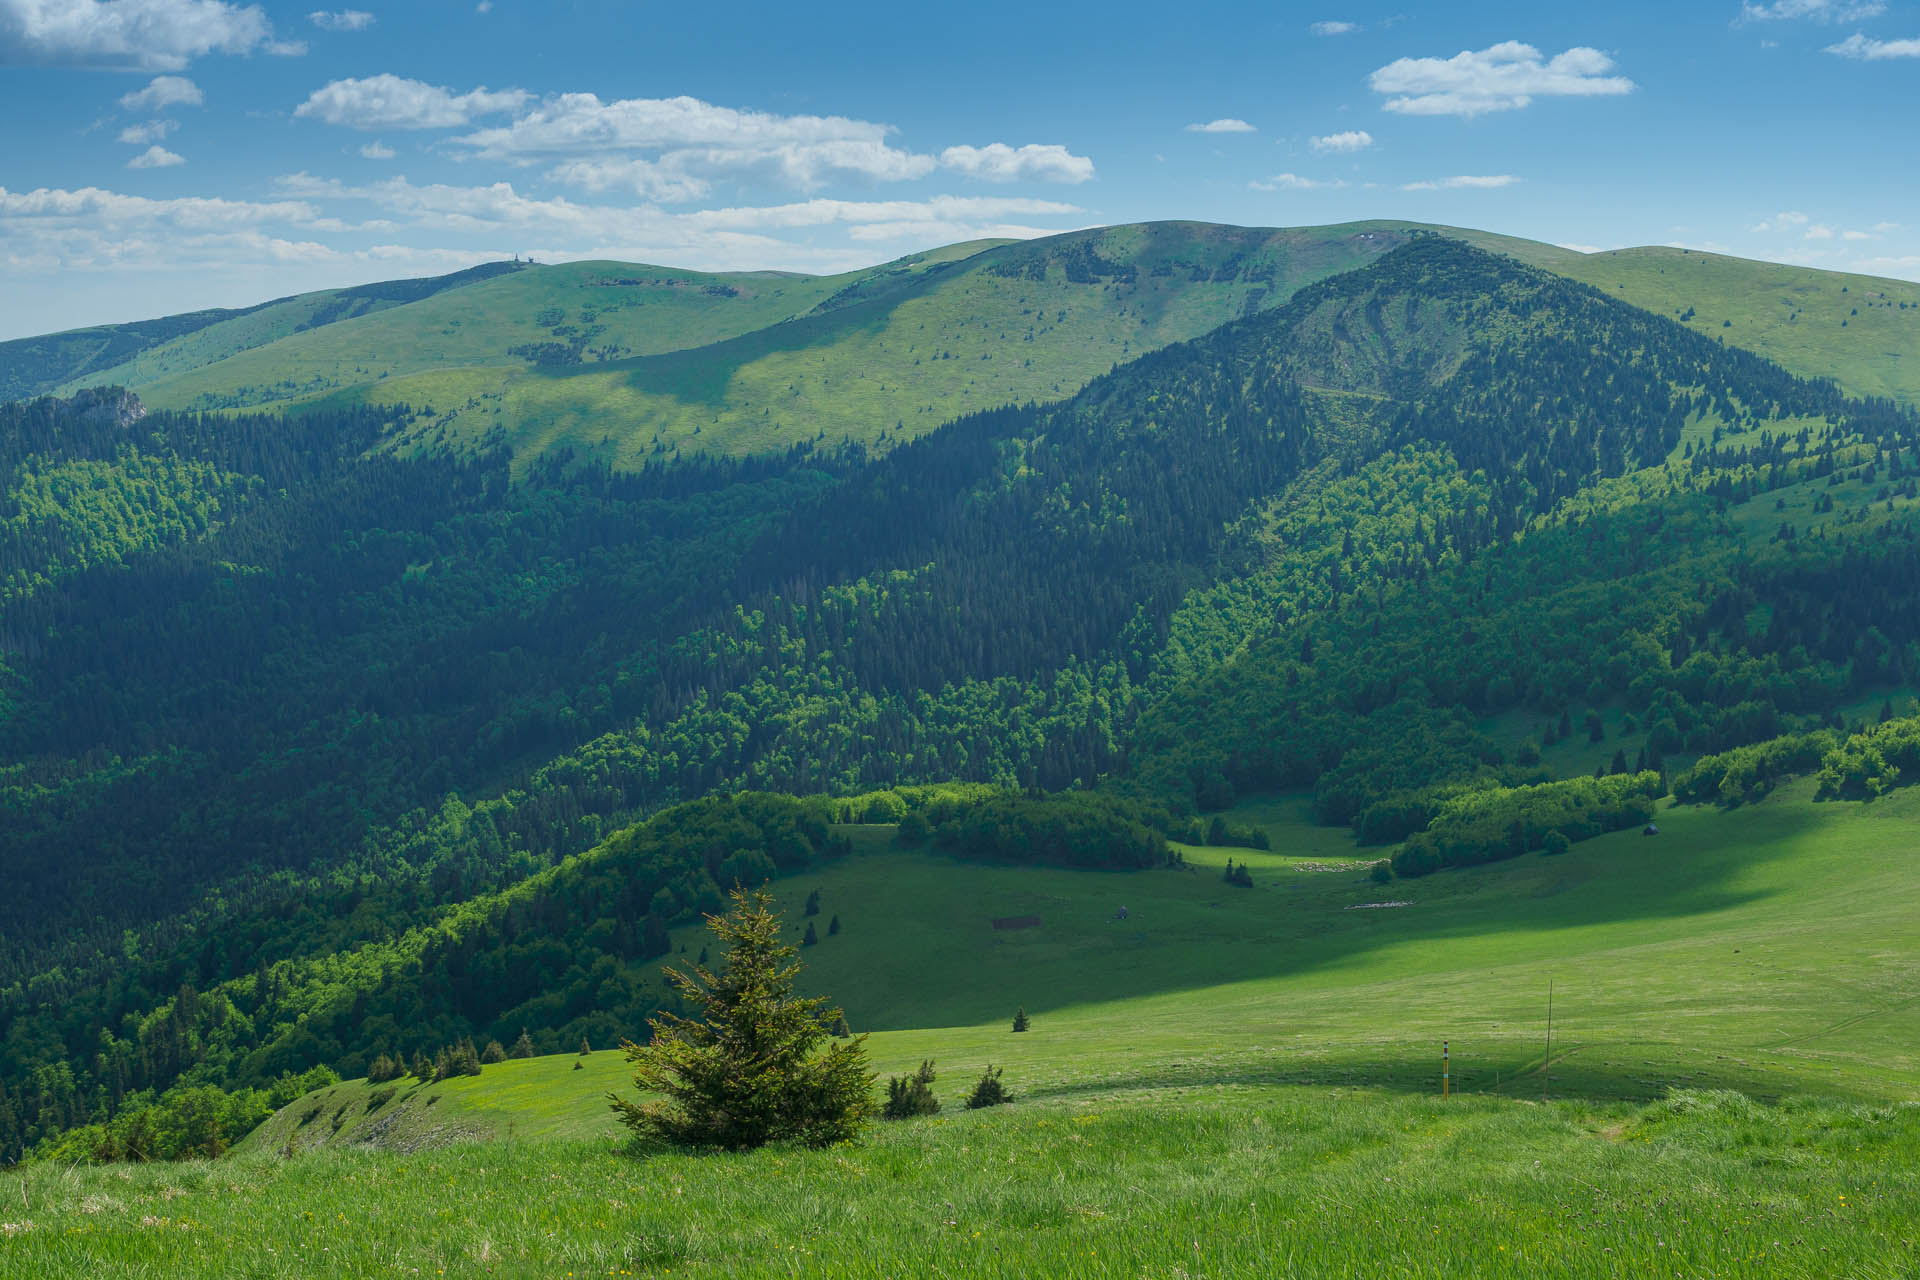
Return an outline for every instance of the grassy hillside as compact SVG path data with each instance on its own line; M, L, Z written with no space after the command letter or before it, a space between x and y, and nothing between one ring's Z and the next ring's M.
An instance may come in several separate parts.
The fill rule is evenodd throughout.
M1591 285L1636 306L1681 320L1697 331L1758 353L1803 376L1835 378L1850 395L1889 397L1920 405L1920 284L1755 261L1675 248L1644 247L1561 258L1538 265Z
M215 344L238 324L178 341L83 381L125 383L156 408L228 408L293 403L409 405L425 409L402 438L411 445L475 442L497 429L523 458L562 444L626 467L675 450L738 454L779 450L810 439L879 444L926 433L956 415L1011 402L1062 398L1117 363L1286 300L1300 287L1368 262L1423 228L1401 222L1280 230L1174 223L1125 226L1022 243L957 245L836 278L762 274L709 275L649 266L596 262L533 268L459 292L225 351ZM1483 233L1461 233L1487 246L1551 259L1567 252Z
M990 1059L1030 1098L1077 1099L1114 1090L1290 1084L1361 1085L1421 1094L1437 1088L1438 1044L1450 1041L1455 1089L1527 1099L1542 1095L1547 982L1555 994L1554 1093L1591 1099L1650 1100L1675 1087L1730 1088L1767 1099L1797 1093L1868 1100L1920 1099L1920 983L1903 959L1920 946L1920 876L1900 841L1920 815L1920 788L1875 803L1813 803L1808 782L1736 811L1670 806L1656 838L1626 832L1583 842L1570 852L1379 886L1363 874L1379 851L1332 844L1295 801L1246 806L1229 816L1268 831L1274 851L1185 847L1192 870L1102 873L983 866L895 848L890 827L861 828L850 858L775 884L797 941L804 897L815 889L843 931L803 950L806 986L840 1001L883 1073L904 1074L927 1056L947 1066L949 1087ZM242 1145L251 1152L367 1144L404 1148L474 1137L614 1138L619 1129L597 1100L627 1082L619 1053L599 1052L498 1063L478 1077L391 1089L349 1081L284 1110ZM1218 872L1228 857L1253 866L1254 890L1225 885ZM711 942L703 928L674 932L690 955ZM1007 1020L1023 1004L1034 1020L1030 1033L1011 1035ZM996 931L993 919L1032 915L1040 927Z
M1104 874L980 868L890 849L887 828L862 828L855 854L831 869L777 884L791 908L815 887L844 932L806 951L809 983L845 1001L884 1075L936 1058L943 1112L822 1153L775 1148L746 1157L627 1155L602 1095L630 1087L620 1054L557 1055L488 1066L481 1077L373 1088L350 1081L294 1102L222 1162L93 1170L32 1167L7 1176L5 1259L36 1275L68 1275L110 1264L171 1276L223 1265L258 1274L358 1274L377 1265L492 1274L895 1275L918 1268L984 1275L1205 1275L1612 1276L1899 1276L1920 1198L1920 1060L1913 1051L1920 994L1905 958L1920 941L1916 873L1900 837L1920 815L1920 790L1869 805L1812 804L1799 786L1744 810L1663 812L1661 837L1605 836L1564 855L1381 888L1336 865L1321 830L1296 826L1287 801L1235 811L1269 831L1274 853L1189 849L1195 859L1252 861L1258 887L1237 890L1200 870ZM1003 1064L1015 1105L971 1114L957 1100L985 1062ZM1545 982L1555 981L1553 1103L1542 1107ZM1450 1040L1455 1098L1436 1098L1440 1039ZM1019 1001L1035 1015L1031 1032L1011 1035L1003 1014ZM1035 930L993 931L993 915L1040 914Z

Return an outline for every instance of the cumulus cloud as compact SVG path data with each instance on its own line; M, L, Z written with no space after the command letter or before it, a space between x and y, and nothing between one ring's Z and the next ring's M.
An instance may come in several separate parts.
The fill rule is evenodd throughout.
M296 117L318 119L326 123L364 130L446 128L468 125L478 116L515 110L531 97L524 90L491 91L483 87L461 94L423 82L384 73L369 78L336 80L313 92L294 112Z
M1326 20L1312 23L1309 28L1312 34L1323 37L1330 37L1354 33L1362 30L1362 25L1356 22L1340 20Z
M1309 190L1338 188L1346 185L1342 179L1320 180L1307 178L1288 172L1275 175L1267 180L1250 182L1249 186L1252 190L1269 192L1283 190Z
M941 151L939 159L941 166L976 178L994 182L1037 181L1077 184L1094 177L1094 166L1089 158L1071 154L1065 146L1054 144L1028 144L1017 148L998 142L983 147L953 146Z
M204 98L201 89L191 80L184 77L164 75L154 78L145 88L123 95L119 100L120 107L130 111L156 112L178 105L203 105Z
M1796 230L1806 226L1810 221L1809 216L1803 212L1795 211L1783 211L1752 226L1749 230L1756 233L1764 233L1776 231Z
M1538 96L1607 96L1631 93L1637 86L1630 78L1609 74L1616 69L1612 58L1594 48L1574 47L1547 60L1535 46L1510 40L1479 51L1464 51L1450 58L1402 58L1375 71L1370 78L1370 88L1388 98L1384 109L1408 115L1447 115L1471 117L1490 112L1525 108Z
M334 31L361 31L373 25L376 20L372 13L349 9L340 11L317 11L309 13L308 18L313 25L323 30Z
M152 145L144 152L128 160L127 168L144 169L178 166L185 163L183 157L158 145Z
M1326 152L1353 152L1365 149L1373 145L1374 140L1369 132L1362 130L1350 130L1323 136L1310 137L1310 145L1315 151Z
M192 59L213 53L246 54L257 50L286 54L301 52L299 45L274 40L271 24L257 5L238 6L219 0L0 0L0 65L49 65L174 71L184 68Z
M383 143L376 141L364 145L359 148L359 153L363 158L378 160L386 160L393 159L397 153L393 148Z
M1207 134L1248 133L1257 131L1255 126L1244 120L1233 118L1222 118L1202 123L1191 123L1185 126L1186 131Z
M1805 229L1804 238L1808 240L1829 240L1835 237L1835 230L1823 224L1813 224Z
M1867 61L1907 58L1920 58L1920 37L1888 40L1880 40L1857 33L1847 39L1827 47L1826 52L1840 56Z
M1513 175L1460 175L1434 180L1419 181L1403 184L1401 189L1405 191L1425 191L1471 189L1484 190L1504 188L1519 183L1521 179Z
M809 190L831 181L875 182L922 178L934 170L936 159L894 147L888 142L891 126L841 117L792 116L722 107L693 98L602 100L590 93L569 93L547 100L510 123L453 139L484 158L520 163L558 162L550 177L596 190L623 184L655 199L689 199L705 195L719 178Z
M118 142L141 146L160 141L177 128L177 122L167 119L157 119L145 123L129 126L123 129L118 136Z
M1820 22L1843 22L1860 20L1877 16L1885 12L1887 5L1881 0L1776 0L1772 3L1756 3L1746 0L1742 6L1742 19L1748 21L1772 21L1798 19L1808 19Z

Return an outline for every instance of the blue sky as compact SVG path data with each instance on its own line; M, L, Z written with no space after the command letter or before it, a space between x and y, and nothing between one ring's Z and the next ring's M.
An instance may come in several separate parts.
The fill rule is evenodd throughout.
M1580 6L1427 4L1400 10L1355 4L976 4L960 10L871 3L829 5L356 1L337 8L199 0L0 0L0 338L217 305L242 305L312 288L449 270L518 252L543 259L613 257L711 269L843 270L956 240L1163 218L1290 226L1389 216L1472 226L1586 248L1665 242L1827 267L1920 279L1920 183L1912 139L1920 118L1920 5L1883 0L1708 0Z

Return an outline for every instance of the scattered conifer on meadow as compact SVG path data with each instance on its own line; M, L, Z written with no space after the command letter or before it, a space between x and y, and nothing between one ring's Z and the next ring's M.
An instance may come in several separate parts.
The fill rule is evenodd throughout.
M989 1065L966 1099L965 1103L966 1109L978 1109L1010 1103L1014 1099L1001 1082L1001 1070Z
M484 1064L492 1064L504 1062L507 1056L506 1051L498 1040L490 1040L480 1057L480 1061Z
M819 940L814 924L809 922L806 928L802 943L803 946L816 946Z
M832 916L829 924L828 933L829 936L837 936L841 930L840 920L837 914Z
M850 1025L842 1012L835 1019L829 1033L836 1039L846 1039L852 1036Z
M784 942L772 895L763 889L735 889L728 914L706 919L726 949L721 972L668 970L669 981L697 1017L687 1018L664 1010L653 1016L651 1044L622 1043L628 1060L635 1065L635 1085L659 1099L639 1105L608 1094L613 1111L640 1137L678 1146L746 1150L784 1139L821 1147L854 1137L873 1114L873 1075L867 1065L863 1036L821 1047L841 1013L822 998L795 994L798 948Z
M433 1061L425 1055L424 1050L416 1050L411 1063L410 1074L422 1083L430 1082L435 1078Z
M1030 1026L1030 1020L1023 1005L1017 1008L1012 1023L1012 1031L1018 1033L1027 1031Z
M366 1077L369 1083L378 1084L393 1080L404 1074L404 1067L384 1052L380 1052L368 1066Z
M578 1051L578 1056L588 1056L593 1052L589 1042L588 1037L583 1034Z
M805 901L803 915L809 917L818 915L820 911L820 890L816 888L810 892Z
M524 1027L510 1051L510 1057L517 1059L531 1058L535 1053L535 1048L526 1029Z

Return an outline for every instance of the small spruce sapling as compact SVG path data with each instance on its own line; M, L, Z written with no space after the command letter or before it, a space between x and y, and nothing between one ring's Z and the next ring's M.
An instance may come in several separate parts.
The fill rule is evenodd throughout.
M887 1100L882 1107L882 1117L888 1119L902 1119L935 1114L939 1111L939 1103L929 1088L935 1077L933 1060L923 1060L919 1069L907 1078L889 1078Z
M1010 1103L1014 1099L1001 1082L1001 1070L989 1065L964 1102L967 1109L978 1109Z
M512 1058L519 1059L531 1058L536 1051L527 1031L524 1027L509 1053Z
M837 936L841 931L840 919L837 914L831 917L828 929L828 936Z
M814 923L808 922L802 941L803 946L813 946L818 944L819 939Z
M1023 1006L1019 1006L1013 1018L1011 1030L1016 1033L1026 1032L1030 1026L1030 1020Z
M578 1051L578 1056L588 1056L593 1052L590 1045L588 1038L583 1034Z
M820 911L820 891L816 888L810 892L805 901L803 916L810 917L818 915Z
M837 1039L849 1039L852 1035L850 1025L843 1013L836 1017L830 1030L830 1034Z
M494 1064L504 1062L507 1056L505 1049L498 1040L490 1040L480 1056L481 1062L485 1064Z

